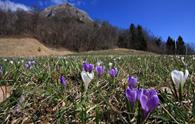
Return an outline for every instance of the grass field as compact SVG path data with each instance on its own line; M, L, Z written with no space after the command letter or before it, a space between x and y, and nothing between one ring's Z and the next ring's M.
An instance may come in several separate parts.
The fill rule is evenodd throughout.
M175 56L145 55L119 55L115 54L111 55L100 54L96 55L85 54L83 55L74 55L59 57L48 57L26 58L0 58L0 65L2 68L0 72L0 86L11 86L11 96L2 102L0 104L0 123L52 123L66 124L69 123L122 123L143 123L154 124L158 123L162 124L169 123L191 123L195 123L195 96L194 87L195 77L194 73L195 65L195 61L193 56L184 56L184 60L187 64L186 66L182 61L183 56ZM131 109L129 102L125 95L125 91L128 85L128 75L137 77L139 82L138 87L141 88L154 88L157 90L160 101L160 105L155 110L151 111L147 119L143 122L138 121L141 110L137 108L134 110ZM96 67L96 63L101 61L105 69L103 76L98 77L96 72L93 80L89 84L88 90L85 90L83 81L81 77L82 65L85 60L95 65ZM190 74L184 86L182 97L182 99L178 99L176 92L167 92L170 90L174 90L171 78L171 71L175 69L183 71L187 68ZM113 78L108 74L110 67L109 63L112 63L112 67L116 67L118 70L118 75ZM62 74L67 82L66 86L61 85L59 78ZM29 60L34 60L35 62L29 69L24 66ZM167 91L162 89L166 87Z

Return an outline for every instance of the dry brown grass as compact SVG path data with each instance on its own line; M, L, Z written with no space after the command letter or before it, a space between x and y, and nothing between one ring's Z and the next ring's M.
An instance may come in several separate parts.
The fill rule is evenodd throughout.
M15 57L22 56L26 57L33 56L42 56L59 55L65 55L73 53L69 51L64 49L53 50L49 48L48 48L42 44L37 40L32 38L0 38L0 56L3 57Z
M0 103L7 99L11 94L11 86L0 86Z

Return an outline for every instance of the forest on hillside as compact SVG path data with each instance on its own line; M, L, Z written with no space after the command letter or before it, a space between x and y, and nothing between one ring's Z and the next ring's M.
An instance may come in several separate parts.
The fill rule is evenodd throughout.
M79 51L100 50L116 48L123 48L141 50L153 52L163 54L192 54L195 52L190 45L185 42L181 35L175 40L169 36L165 42L161 38L154 35L145 29L140 25L130 24L129 29L121 29L112 25L105 21L93 21L90 23L86 23L76 18L72 17L49 16L45 16L41 15L39 11L29 12L19 10L15 12L9 11L4 11L0 10L0 37L9 36L28 36L33 37L37 39L43 43L48 46L57 48L60 47L75 51Z

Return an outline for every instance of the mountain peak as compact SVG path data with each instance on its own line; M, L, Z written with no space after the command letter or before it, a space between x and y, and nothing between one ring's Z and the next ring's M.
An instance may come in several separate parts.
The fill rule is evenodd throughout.
M42 15L46 17L58 16L65 17L75 18L83 22L91 22L93 21L86 12L68 3L64 3L66 4L61 4L54 6L49 7L45 9L41 12L41 16Z

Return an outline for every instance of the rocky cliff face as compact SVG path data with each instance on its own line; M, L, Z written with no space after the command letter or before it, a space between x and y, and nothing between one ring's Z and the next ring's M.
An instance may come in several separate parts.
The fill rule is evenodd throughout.
M88 15L85 11L79 9L67 3L66 3L64 4L63 4L55 6L49 7L45 9L41 12L41 15L47 17L51 17L58 16L64 18L74 18L80 21L85 23L89 22L93 22L93 21Z

